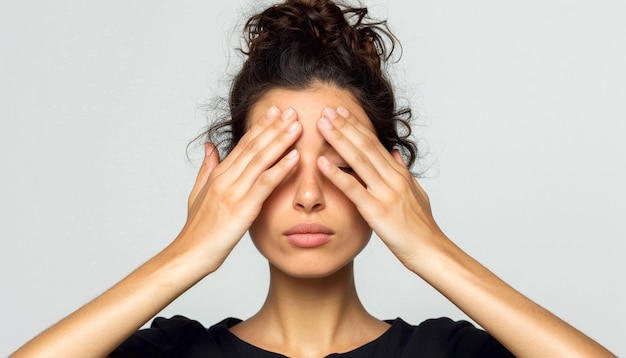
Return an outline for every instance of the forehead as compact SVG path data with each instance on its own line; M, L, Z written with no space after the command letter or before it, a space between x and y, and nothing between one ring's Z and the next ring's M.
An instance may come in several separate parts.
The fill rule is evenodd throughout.
M363 124L373 131L373 126L367 115L363 109L348 90L341 89L331 85L323 84L316 84L306 89L291 89L279 88L270 90L261 97L251 108L249 119L249 124L261 120L270 107L277 106L282 112L291 106L297 112L299 120L305 128L316 125L317 121L320 117L323 109L327 107L335 108L339 106L343 106Z

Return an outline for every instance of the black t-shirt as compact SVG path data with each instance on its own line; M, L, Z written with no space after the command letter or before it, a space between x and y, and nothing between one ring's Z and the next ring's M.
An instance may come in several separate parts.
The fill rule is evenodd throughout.
M429 319L417 326L410 325L398 318L387 322L392 325L385 333L376 339L349 352L332 354L326 357L349 358L372 357L426 357L430 358L445 357L514 357L501 344L483 330L478 329L466 321L453 321L449 318ZM243 341L230 332L228 328L242 321L235 318L228 318L207 329L198 322L182 316L175 316L169 319L156 318L149 329L141 330L134 334L112 353L110 357L195 357L228 358L252 357L265 358L284 358L285 356L264 350Z

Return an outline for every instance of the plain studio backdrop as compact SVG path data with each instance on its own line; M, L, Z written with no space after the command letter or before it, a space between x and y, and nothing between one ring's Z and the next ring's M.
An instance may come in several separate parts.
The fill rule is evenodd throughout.
M459 246L526 295L621 355L626 354L626 285L624 257L626 246L626 144L623 138L626 133L626 5L621 1L452 1L374 0L366 2L374 16L387 18L403 45L403 57L393 73L402 99L410 102L416 115L415 129L425 155L418 168L425 172L421 182L431 196L435 217L443 229ZM255 6L253 1L189 1L184 3L118 0L101 2L3 0L0 4L0 240L0 356L7 355L30 338L102 292L171 242L185 222L187 197L199 165L201 147L191 151L191 162L185 156L186 144L206 126L205 106L213 96L226 94L228 82L241 60L233 48L239 45L240 25ZM375 236L356 260L357 287L365 304L377 317L388 319L400 316L414 325L429 317L449 316L459 320L467 317L418 277L407 271ZM254 313L264 300L268 281L267 264L245 236L222 267L166 308L160 315L184 314L208 326L228 316L245 318Z

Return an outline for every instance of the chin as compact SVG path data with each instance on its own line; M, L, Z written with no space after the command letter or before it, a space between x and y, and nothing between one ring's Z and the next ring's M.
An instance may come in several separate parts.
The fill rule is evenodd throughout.
M300 279L317 279L330 277L339 272L352 267L353 260L349 260L348 262L338 263L323 263L319 262L315 263L309 262L303 262L301 261L296 264L292 262L285 263L269 261L271 266L278 271L287 276Z

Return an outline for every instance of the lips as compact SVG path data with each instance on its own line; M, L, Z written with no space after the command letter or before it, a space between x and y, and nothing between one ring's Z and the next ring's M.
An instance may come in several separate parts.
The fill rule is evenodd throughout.
M289 243L295 246L303 248L308 248L317 247L323 245L329 241L334 233L331 229L318 223L301 223L294 226L284 232L283 233Z

